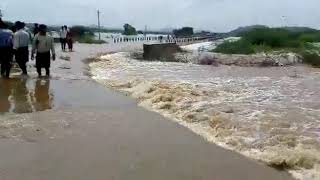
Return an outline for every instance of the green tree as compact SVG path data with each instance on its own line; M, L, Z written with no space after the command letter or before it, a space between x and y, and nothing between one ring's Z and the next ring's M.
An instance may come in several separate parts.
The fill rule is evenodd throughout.
M182 27L184 28L174 30L173 32L176 37L189 37L193 35L194 35L194 31L192 27Z
M129 24L125 24L124 26L124 30L123 35L137 35L138 34L135 28Z
M90 28L83 26L74 26L70 28L70 32L74 35L72 36L81 37L85 35L91 35L93 36L94 34Z

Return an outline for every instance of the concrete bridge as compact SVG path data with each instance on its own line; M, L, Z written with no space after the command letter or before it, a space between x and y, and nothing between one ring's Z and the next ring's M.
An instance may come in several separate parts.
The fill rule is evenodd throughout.
M135 42L154 43L175 43L179 45L185 45L200 42L212 41L218 39L215 37L198 37L180 38L167 37L159 36L154 36L150 37L146 36L148 37L122 37L112 38L112 43L126 43Z

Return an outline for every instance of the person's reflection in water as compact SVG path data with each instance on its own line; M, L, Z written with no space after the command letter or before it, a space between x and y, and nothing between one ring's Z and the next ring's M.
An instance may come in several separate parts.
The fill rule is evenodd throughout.
M11 102L10 104L9 97L10 97L12 88L11 87L11 80L9 79L0 79L0 113L9 112L11 107Z
M53 108L52 107L52 105L53 95L49 93L50 86L50 81L48 80L37 80L36 83L34 95L36 102L34 108L35 106L36 111L42 111Z
M12 89L12 94L14 105L14 107L13 112L18 113L27 113L32 112L32 106L30 96L30 92L28 88L27 87L27 79L12 79L13 86Z

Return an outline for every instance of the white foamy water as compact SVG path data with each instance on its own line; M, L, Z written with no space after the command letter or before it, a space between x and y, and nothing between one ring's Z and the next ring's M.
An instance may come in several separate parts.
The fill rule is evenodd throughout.
M189 51L195 51L208 50L212 50L216 48L216 46L215 42L204 42L200 43L197 43L184 46L180 47L184 50Z
M226 41L237 41L241 38L237 37L231 37L227 38L214 41L204 42L196 43L180 47L184 50L189 51L210 51L214 49L219 45Z
M303 66L287 67L273 67L267 68L224 66L216 67L191 64L164 62L147 62L131 59L128 53L118 53L102 56L100 61L91 63L90 66L94 79L103 84L130 93L134 98L138 99L143 107L160 113L180 123L208 140L226 148L234 150L247 156L264 162L271 166L288 169L296 178L310 180L320 179L320 70Z

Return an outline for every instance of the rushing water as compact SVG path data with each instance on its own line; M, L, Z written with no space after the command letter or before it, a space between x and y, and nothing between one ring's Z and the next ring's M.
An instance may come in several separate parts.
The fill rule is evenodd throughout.
M287 169L296 177L300 179L320 179L320 70L303 66L261 68L251 67L222 66L216 67L191 64L162 62L148 62L136 60L130 57L128 53L117 53L100 57L102 61L92 62L90 66L94 79L101 83L129 93L140 101L142 106L158 112L175 120L211 141L222 146L239 152L245 155L262 161L274 167Z

